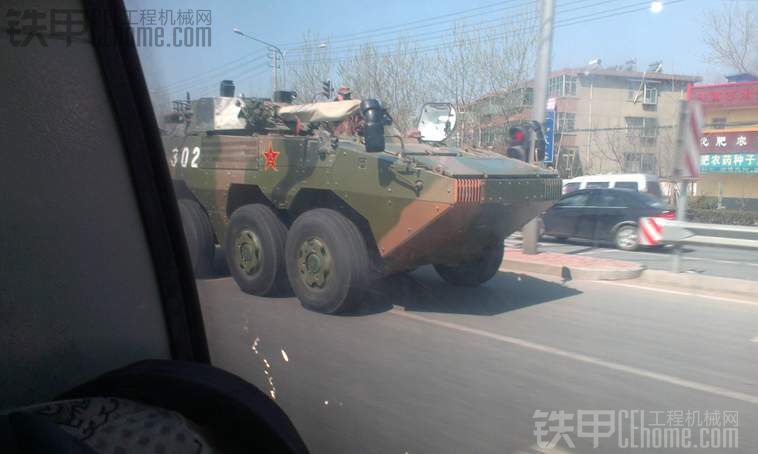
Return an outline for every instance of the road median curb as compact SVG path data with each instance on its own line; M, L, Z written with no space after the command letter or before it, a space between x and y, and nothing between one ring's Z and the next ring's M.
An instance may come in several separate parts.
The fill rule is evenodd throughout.
M659 286L674 287L691 290L713 291L730 293L738 295L747 295L758 299L758 282L744 279L739 279L705 275L692 273L675 273L667 271L646 269L639 277L638 281Z
M546 252L530 255L524 254L521 250L507 249L501 267L502 271L536 273L561 277L565 279L596 280L615 280L634 279L640 277L645 269L644 265L631 262L565 254Z

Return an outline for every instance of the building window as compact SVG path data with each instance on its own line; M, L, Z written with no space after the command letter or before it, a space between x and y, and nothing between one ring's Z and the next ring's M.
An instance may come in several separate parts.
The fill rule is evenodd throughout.
M557 124L556 126L556 130L558 134L575 133L575 124L576 114L572 112L557 112L556 115Z
M653 105L657 105L658 93L658 88L656 85L649 83L645 83L643 104Z
M726 122L727 122L725 117L717 117L712 119L712 125L713 129L725 129L726 127Z
M625 117L627 137L631 138L640 136L643 125L643 117Z
M548 97L556 97L561 96L561 86L562 76L557 77L549 78L548 85Z
M623 172L628 173L635 173L656 174L657 162L657 158L655 154L643 153L629 152L624 154Z
M523 105L528 106L534 105L533 104L533 88L526 88L523 92Z
M657 166L657 156L653 154L641 154L640 167L640 173L651 174L657 174L656 170Z
M576 96L577 82L577 76L568 75L554 77L549 79L548 84L548 96L551 97L572 96Z
M638 143L644 146L654 146L658 135L659 128L656 118L648 117L626 117L626 133L630 143Z
M562 178L572 178L582 174L582 167L578 150L573 147L561 147L558 154L557 170Z
M641 89L642 85L641 81L630 80L627 84L628 88L627 93L627 101L634 101L637 94Z
M647 105L657 105L658 96L659 90L657 82L637 80L631 80L627 82L627 101L640 102Z
M570 76L566 75L568 76L564 76L564 91L563 96L576 96L576 92L577 78L576 76Z

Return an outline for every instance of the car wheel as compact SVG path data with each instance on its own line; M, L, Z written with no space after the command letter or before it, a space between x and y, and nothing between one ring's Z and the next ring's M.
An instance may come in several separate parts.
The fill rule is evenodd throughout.
M197 201L186 199L179 199L178 204L187 246L195 275L197 277L203 277L209 275L212 271L215 248L215 244L212 227L206 213Z
M224 246L230 274L243 292L255 295L269 295L276 294L287 288L287 279L285 266L284 253L287 231L286 227L273 210L262 204L252 204L239 207L232 215L227 229Z
M638 230L636 226L628 225L624 225L617 229L614 238L615 246L619 249L627 251L632 251L637 249L639 245Z
M301 215L296 219L289 232L286 243L286 268L292 288L304 307L319 312L332 314L344 311L354 307L362 301L371 282L371 270L368 249L362 236L355 224L338 212L328 209L314 209Z
M502 239L483 250L479 257L472 261L455 265L438 264L434 265L436 272L448 283L458 286L475 287L489 280L496 274L499 269L503 259L504 251Z

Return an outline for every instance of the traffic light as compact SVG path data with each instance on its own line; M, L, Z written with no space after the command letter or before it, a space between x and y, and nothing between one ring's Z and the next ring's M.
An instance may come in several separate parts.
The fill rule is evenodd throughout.
M528 154L529 146L529 132L527 126L511 126L508 131L508 142L506 152L506 156L524 161L528 161L529 153Z
M545 140L540 123L532 120L531 122L511 126L508 131L508 141L506 151L506 155L511 158L518 159L527 162L536 162L543 161L545 157ZM534 146L532 149L532 142Z
M332 95L333 89L331 80L327 80L322 82L322 93L327 100L331 100L332 99Z

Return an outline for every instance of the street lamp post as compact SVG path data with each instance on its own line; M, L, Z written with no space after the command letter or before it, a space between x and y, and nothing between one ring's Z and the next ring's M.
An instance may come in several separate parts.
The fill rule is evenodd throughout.
M282 75L283 84L286 88L286 64L285 53L277 46L262 40L249 35L237 28L233 28L234 33L267 46L272 52L272 92L276 92L278 89L278 72L277 74L278 61L277 54L281 57L283 70Z

